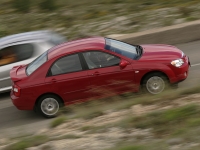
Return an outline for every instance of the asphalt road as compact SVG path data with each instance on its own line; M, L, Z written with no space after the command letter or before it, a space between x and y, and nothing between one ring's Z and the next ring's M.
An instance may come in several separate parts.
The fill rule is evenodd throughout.
M50 119L45 119L36 114L32 111L21 111L16 109L11 102L11 101L9 97L9 93L0 94L0 136L11 135L9 136L14 136L18 135L23 134L26 132L30 132L31 133L36 131L47 125L52 120ZM189 75L187 79L181 83L179 84L179 88L190 88L196 86L200 83L200 41L194 41L196 42L192 42L183 44L179 44L175 45L180 49L183 50L184 53L189 56L192 66L190 69Z

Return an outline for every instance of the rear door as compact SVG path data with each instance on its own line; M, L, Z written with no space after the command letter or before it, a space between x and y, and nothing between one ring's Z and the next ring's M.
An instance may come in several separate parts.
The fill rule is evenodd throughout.
M53 92L57 93L63 97L66 104L73 103L71 102L75 101L83 100L91 96L88 92L89 86L89 82L88 75L86 70L84 70L84 66L81 63L81 61L78 53L74 54L73 54L62 57L58 59L53 63L51 67L48 75L45 80L46 83L52 91Z
M134 72L130 63L124 68L120 68L119 63L123 59L119 57L105 52L99 51L88 51L83 53L83 56L88 66L89 70L88 69L88 74L90 78L90 82L92 87L92 91L95 97L96 96L107 96L119 93L121 93L129 91L134 91Z

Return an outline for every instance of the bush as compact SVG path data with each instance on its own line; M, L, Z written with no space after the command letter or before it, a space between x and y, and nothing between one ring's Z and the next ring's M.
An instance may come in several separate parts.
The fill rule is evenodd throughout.
M53 128L58 126L66 121L66 117L62 116L57 118L51 122L50 127Z
M40 7L43 11L44 10L52 11L57 9L56 1L54 0L44 0L40 3Z
M24 150L29 147L32 147L40 145L45 143L49 141L48 137L44 135L39 135L41 136L34 136L26 138L24 138L15 143L11 144L4 148L6 149L3 150Z
M29 0L13 0L13 2L12 0L13 8L20 12L29 12L30 10L31 5L31 1Z

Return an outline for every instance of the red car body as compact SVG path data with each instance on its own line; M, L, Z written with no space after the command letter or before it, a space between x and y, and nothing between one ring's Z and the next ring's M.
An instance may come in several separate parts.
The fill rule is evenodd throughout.
M105 38L101 37L94 37L92 38L82 39L65 43L52 48L47 53L48 60L32 73L27 75L27 65L16 66L10 71L10 75L13 82L13 89L11 92L11 98L14 105L21 110L32 110L37 104L38 99L45 94L56 94L64 103L66 105L86 100L97 95L94 94L91 89L95 87L114 89L118 93L127 91L126 82L136 85L132 89L133 92L138 92L143 79L148 74L154 72L160 72L166 76L171 84L177 83L186 79L188 75L189 61L187 56L180 50L174 46L166 45L141 45L142 53L140 57L134 60L115 52L105 49L106 45ZM110 55L115 56L120 59L120 65L118 65L93 69L84 68L80 71L50 76L48 76L48 72L55 61L69 55L83 53L84 52L98 51L109 54ZM185 62L180 67L176 67L170 62L177 59L181 59ZM114 81L118 83L117 85L110 81ZM81 60L81 64L87 64Z

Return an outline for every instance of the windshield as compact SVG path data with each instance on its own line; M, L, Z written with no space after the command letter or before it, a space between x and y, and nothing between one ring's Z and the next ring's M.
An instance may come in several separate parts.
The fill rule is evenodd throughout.
M47 61L47 52L49 51L47 51L41 55L28 65L28 66L26 70L28 76L29 75L31 74L43 64Z
M123 42L111 39L105 38L106 42L105 50L106 49L122 55L132 59L136 59L138 57L137 48L137 47Z

